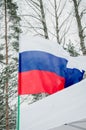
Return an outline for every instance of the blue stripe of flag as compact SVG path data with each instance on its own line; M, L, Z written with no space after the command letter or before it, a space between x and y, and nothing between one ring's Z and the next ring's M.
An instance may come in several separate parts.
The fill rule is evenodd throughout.
M19 66L19 72L24 72L32 70L42 70L56 73L57 74L60 76L63 76L64 78L64 72L66 68L67 62L67 60L63 58L55 56L46 52L38 51L26 51L19 54L19 64L22 66Z

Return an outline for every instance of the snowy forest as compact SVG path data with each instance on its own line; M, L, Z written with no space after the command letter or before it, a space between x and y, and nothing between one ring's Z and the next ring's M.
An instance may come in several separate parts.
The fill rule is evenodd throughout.
M37 36L39 36L56 42L62 46L70 55L71 56L75 57L79 55L86 55L86 1L84 0L21 0L0 0L0 130L16 130L16 126L17 106L17 101L18 73L18 59L19 43L19 39L20 35ZM39 94L40 95L32 95L33 97L33 102L38 99L42 98L43 95Z

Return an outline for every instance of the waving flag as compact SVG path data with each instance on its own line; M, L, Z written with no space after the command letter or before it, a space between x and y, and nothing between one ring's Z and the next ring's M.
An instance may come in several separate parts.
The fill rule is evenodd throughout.
M53 43L48 40L43 39L39 38L34 38L30 39L24 39L24 40L20 42L19 59L19 79L18 94L21 95L26 94L30 94L45 93L52 94L69 86L82 80L83 76L83 70L82 72L76 68L67 68L67 66L68 60L66 59L68 55L66 53L58 44L59 43ZM25 40L27 41L24 41Z

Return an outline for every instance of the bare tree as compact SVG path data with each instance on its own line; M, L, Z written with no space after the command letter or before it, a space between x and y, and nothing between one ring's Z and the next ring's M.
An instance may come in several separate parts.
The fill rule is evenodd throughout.
M63 44L66 44L64 43L65 41L65 37L67 34L69 30L71 23L71 21L69 22L70 17L72 12L71 11L67 14L65 18L62 16L64 14L67 2L67 0L66 0L63 2L62 0L58 0L57 2L57 0L53 0L53 2L50 0L48 0L52 8L51 11L49 10L48 9L48 13L50 13L53 17L55 21L53 22L54 26L55 34L53 34L55 38L56 37L58 43L61 44L63 40ZM52 11L52 9L54 13L50 12ZM61 19L63 20L60 20Z
M54 0L55 8L55 15L56 27L56 31L57 41L60 45L59 33L59 30L58 21L57 8L57 4L56 0Z
M77 6L77 11L75 10L75 15L79 17L76 17L78 27L78 34L77 32L75 27L76 25L74 24L75 20L74 15L72 14L74 14L73 10L74 6L70 6L74 3L72 2L77 0L71 0L71 2L68 0L49 0L25 0L28 8L30 10L27 10L27 14L23 17L23 21L27 23L27 27L32 35L40 35L44 37L45 38L53 39L57 41L58 43L63 45L64 47L66 46L67 48L67 43L68 45L70 40L72 44L73 43L77 50L78 49L80 52L80 46L82 51L84 55L85 53L85 36L84 34L86 27L83 27L82 24L82 18L86 11L85 8L80 14L79 6L81 5L81 1L83 0L78 0L78 1L75 6L76 8ZM79 41L79 38L80 38L80 45L79 47L76 47L77 41ZM79 35L79 37L78 39L76 39L77 34ZM26 26L24 23L24 27ZM28 15L28 19L27 17Z
M76 1L78 0L72 0L74 5L75 15L77 23L78 31L78 33L80 40L81 52L82 50L83 55L86 55L86 52L85 41L84 28L83 28L81 19L83 14L84 14L84 12L86 9L81 12L81 16L79 13L79 8L80 2L83 0L79 0L79 2Z
M43 1L42 0L38 1L40 2L40 6L41 14L41 19L43 27L45 38L48 39L49 38L48 35L47 27L46 22L44 10Z
M30 31L31 29L38 35L40 35L46 38L47 39L49 39L47 26L46 21L44 7L43 1L41 0L36 0L38 1L32 0L27 0L29 1L25 0L27 4L27 5L32 11L32 15L31 13L27 15L24 15L23 20L25 20L27 24L28 25L30 25L28 27ZM24 17L26 16L27 17L28 16L30 20L31 18L31 21L29 21ZM35 21L35 25L32 24L32 21Z

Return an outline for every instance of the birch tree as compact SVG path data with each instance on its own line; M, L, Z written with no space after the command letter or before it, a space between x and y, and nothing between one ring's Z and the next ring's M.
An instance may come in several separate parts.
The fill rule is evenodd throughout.
M66 8L67 4L67 0L52 0L54 1L50 0L47 0L45 5L46 15L46 20L48 24L47 23L48 31L48 32L50 39L53 37L53 39L57 40L57 43L62 44L60 43L65 44L65 37L66 37L69 30L70 29L72 20L70 20L71 14L72 14L71 9L67 14Z
M86 52L85 39L86 37L85 32L86 26L83 27L82 22L82 18L84 14L85 16L86 12L86 8L82 9L84 10L79 11L79 7L82 1L83 0L77 0L79 1L75 0L72 0L74 5L75 17L77 22L78 34L80 41L81 50L84 56L85 54L86 56Z
M41 13L41 19L40 19L42 23L43 27L44 33L45 38L48 39L49 38L48 33L46 21L44 9L43 2L42 0L39 0Z
M48 30L46 20L46 16L45 11L44 4L43 0L36 0L38 1L32 0L25 0L28 8L29 9L33 12L29 12L28 14L23 15L23 19L22 17L23 21L25 21L27 23L27 27L29 30L30 32L32 29L33 33L33 34L38 35L40 35L47 39L49 39ZM20 11L20 16L22 16L21 12ZM27 20L28 19L30 20Z
M60 19L62 14L64 11L66 4L66 0L64 3L62 7L60 7L60 5L62 1L61 0L57 2L58 1L54 0L55 16L55 25L56 35L57 41L60 45L61 43L63 38L64 38L68 30L67 28L67 31L65 30L64 29L64 33L61 37L61 32L60 34L61 30L61 29L64 25L65 27L65 22L67 22L68 18L69 16L70 18L70 13L64 20L64 17L62 23L59 22L59 18ZM70 27L66 27L68 28ZM58 4L57 5L57 3L58 3Z

